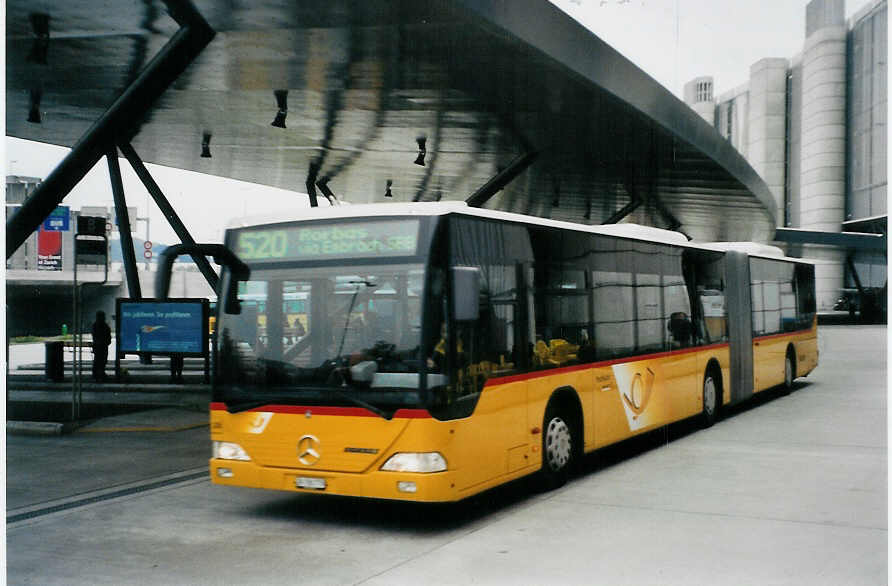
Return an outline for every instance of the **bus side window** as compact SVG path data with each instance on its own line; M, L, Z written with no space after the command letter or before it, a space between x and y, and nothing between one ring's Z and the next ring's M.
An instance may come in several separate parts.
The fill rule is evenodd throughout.
M583 269L554 263L537 268L540 272L537 288L538 306L536 310L536 338L533 349L533 366L540 368L551 368L580 362L580 350L591 346L589 331L590 327L590 302ZM592 353L586 350L587 356Z
M815 283L813 266L801 264L795 267L795 275L796 311L798 327L802 329L811 327L816 309L816 301L814 293Z
M667 345L668 349L690 346L695 343L695 331L691 316L690 299L683 275L682 260L682 252L678 248L662 249L664 260L660 263L662 268L662 294L664 306L663 311L664 321L668 335Z
M685 347L690 345L693 337L693 324L686 313L679 311L671 314L669 322L668 329L672 337L671 341L674 347Z
M595 270L592 275L593 287L594 324L597 359L606 359L631 355L634 349L634 330L635 310L632 293L633 289L632 274L630 270L621 270L619 266L607 271L610 267L605 267L605 270Z

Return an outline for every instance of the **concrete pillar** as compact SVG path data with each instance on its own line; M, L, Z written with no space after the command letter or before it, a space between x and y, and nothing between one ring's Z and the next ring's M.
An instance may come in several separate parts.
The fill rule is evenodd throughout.
M799 226L805 229L840 232L845 210L846 88L846 29L843 0L814 0L808 4L806 19L807 25L805 46L802 56L802 95L800 193L800 211ZM818 309L829 309L843 283L843 252L814 246L807 246L803 251L803 256L821 259L816 268Z
M765 58L754 64L750 70L748 123L749 131L747 153L748 161L769 187L774 198L777 226L784 226L785 151L786 147L786 95L788 64L787 59Z

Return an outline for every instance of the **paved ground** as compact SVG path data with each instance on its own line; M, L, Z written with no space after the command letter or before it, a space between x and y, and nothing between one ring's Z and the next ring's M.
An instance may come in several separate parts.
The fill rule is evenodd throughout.
M93 428L54 438L7 436L8 474L7 562L9 583L20 584L546 584L735 584L872 585L888 583L886 328L874 326L832 326L821 329L821 366L790 395L759 400L705 431L684 424L598 453L566 488L539 494L521 482L492 491L457 506L431 507L210 486L204 470L209 447L202 413L160 410L95 422Z

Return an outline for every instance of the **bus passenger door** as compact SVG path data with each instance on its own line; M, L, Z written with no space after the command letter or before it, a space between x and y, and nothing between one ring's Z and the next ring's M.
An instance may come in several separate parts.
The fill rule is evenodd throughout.
M459 489L466 489L499 478L528 466L530 461L527 427L527 380L517 376L526 360L523 354L522 310L518 298L516 279L519 272L515 266L494 264L486 267L483 278L485 284L480 295L479 317L474 321L453 322L455 340L453 349L456 365L455 386L458 402L476 401L472 412L462 426L462 461L467 463L458 476Z

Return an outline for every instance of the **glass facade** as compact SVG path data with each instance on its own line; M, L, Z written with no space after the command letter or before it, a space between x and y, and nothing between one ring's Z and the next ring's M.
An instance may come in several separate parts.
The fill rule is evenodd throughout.
M849 56L848 77L849 95L848 128L848 187L846 217L850 220L887 214L887 62L888 56L887 5L883 3L855 23L849 35Z

